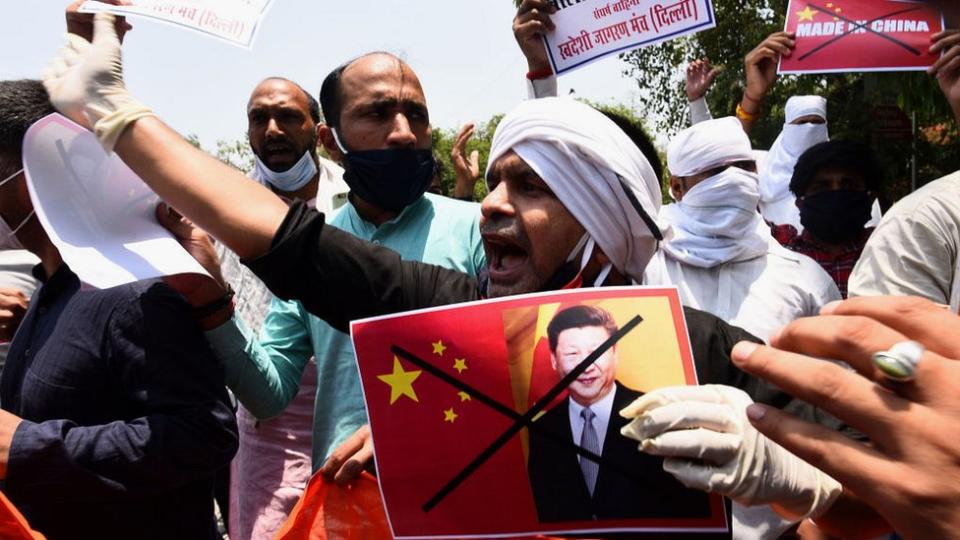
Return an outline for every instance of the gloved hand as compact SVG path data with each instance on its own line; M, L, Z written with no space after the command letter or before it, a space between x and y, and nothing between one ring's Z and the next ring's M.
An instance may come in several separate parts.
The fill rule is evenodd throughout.
M45 87L55 108L73 121L92 129L105 150L110 153L125 128L136 120L154 113L135 99L126 90L123 79L120 42L116 31L114 15L107 13L97 13L94 18L94 34L92 43L74 34L67 34L68 43L51 62L43 77Z
M843 490L838 482L760 434L748 421L745 408L754 402L746 393L736 388L718 385L663 388L642 396L619 412L623 417L634 419L621 430L623 435L640 441L640 451L664 457L664 469L688 487L722 494L746 506L769 504L781 516L796 521L818 515L830 507Z

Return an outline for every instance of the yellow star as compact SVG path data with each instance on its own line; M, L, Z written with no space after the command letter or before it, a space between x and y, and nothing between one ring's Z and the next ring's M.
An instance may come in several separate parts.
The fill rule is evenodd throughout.
M461 375L464 370L468 369L465 359L455 359L453 368L458 371Z
M455 413L453 408L443 411L445 416L444 420L445 422L454 423L458 415Z
M798 18L798 22L809 21L813 21L815 16L817 12L811 9L808 4L803 11L797 12Z
M443 345L442 340L438 340L437 342L432 343L433 353L442 356L447 347Z
M413 401L418 402L418 398L412 384L421 374L421 370L404 371L402 366L398 358L394 355L393 371L392 373L380 375L377 378L390 386L391 390L390 405L394 404L401 396L405 395Z
M457 393L460 398L461 402L471 401L471 397L467 392L461 391Z

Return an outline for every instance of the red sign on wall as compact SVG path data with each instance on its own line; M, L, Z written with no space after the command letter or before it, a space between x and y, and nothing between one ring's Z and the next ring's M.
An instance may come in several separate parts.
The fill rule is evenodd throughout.
M797 46L790 57L782 57L779 69L780 73L807 73L923 70L935 63L940 54L930 54L931 36L945 29L942 14L927 3L901 0L790 0L785 31L796 33Z

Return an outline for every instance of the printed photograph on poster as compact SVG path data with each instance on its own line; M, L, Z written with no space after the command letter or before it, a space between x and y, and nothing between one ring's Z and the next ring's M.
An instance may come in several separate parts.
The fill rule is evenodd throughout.
M552 17L556 29L545 35L544 39L554 72L559 75L578 68L605 57L641 47L655 44L717 26L711 0L583 0L576 3L570 0L554 0L554 4L558 10Z
M252 47L258 30L273 0L129 0L123 5L117 5L91 0L84 3L78 10L85 13L108 12L123 16L133 16L151 19L196 31L248 49Z
M487 537L569 533L648 532L692 531L727 536L728 524L721 497L686 488L662 469L662 459L639 452L637 443L619 432L628 423L618 412L640 396L656 388L697 383L682 309L676 288L614 287L531 295L438 308L353 322L351 330L374 443L378 477L391 530L397 538Z
M790 0L788 7L785 31L796 33L796 47L790 57L782 57L778 72L786 74L850 72L921 71L934 64L940 55L929 51L932 35L945 30L943 14L929 3L904 0Z

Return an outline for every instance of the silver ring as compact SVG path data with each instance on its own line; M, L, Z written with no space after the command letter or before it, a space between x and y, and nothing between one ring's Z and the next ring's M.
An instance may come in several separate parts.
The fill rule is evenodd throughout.
M888 350L875 353L872 357L873 364L883 373L886 378L896 382L909 382L914 380L917 367L925 351L923 345L915 341L904 341L896 344Z

